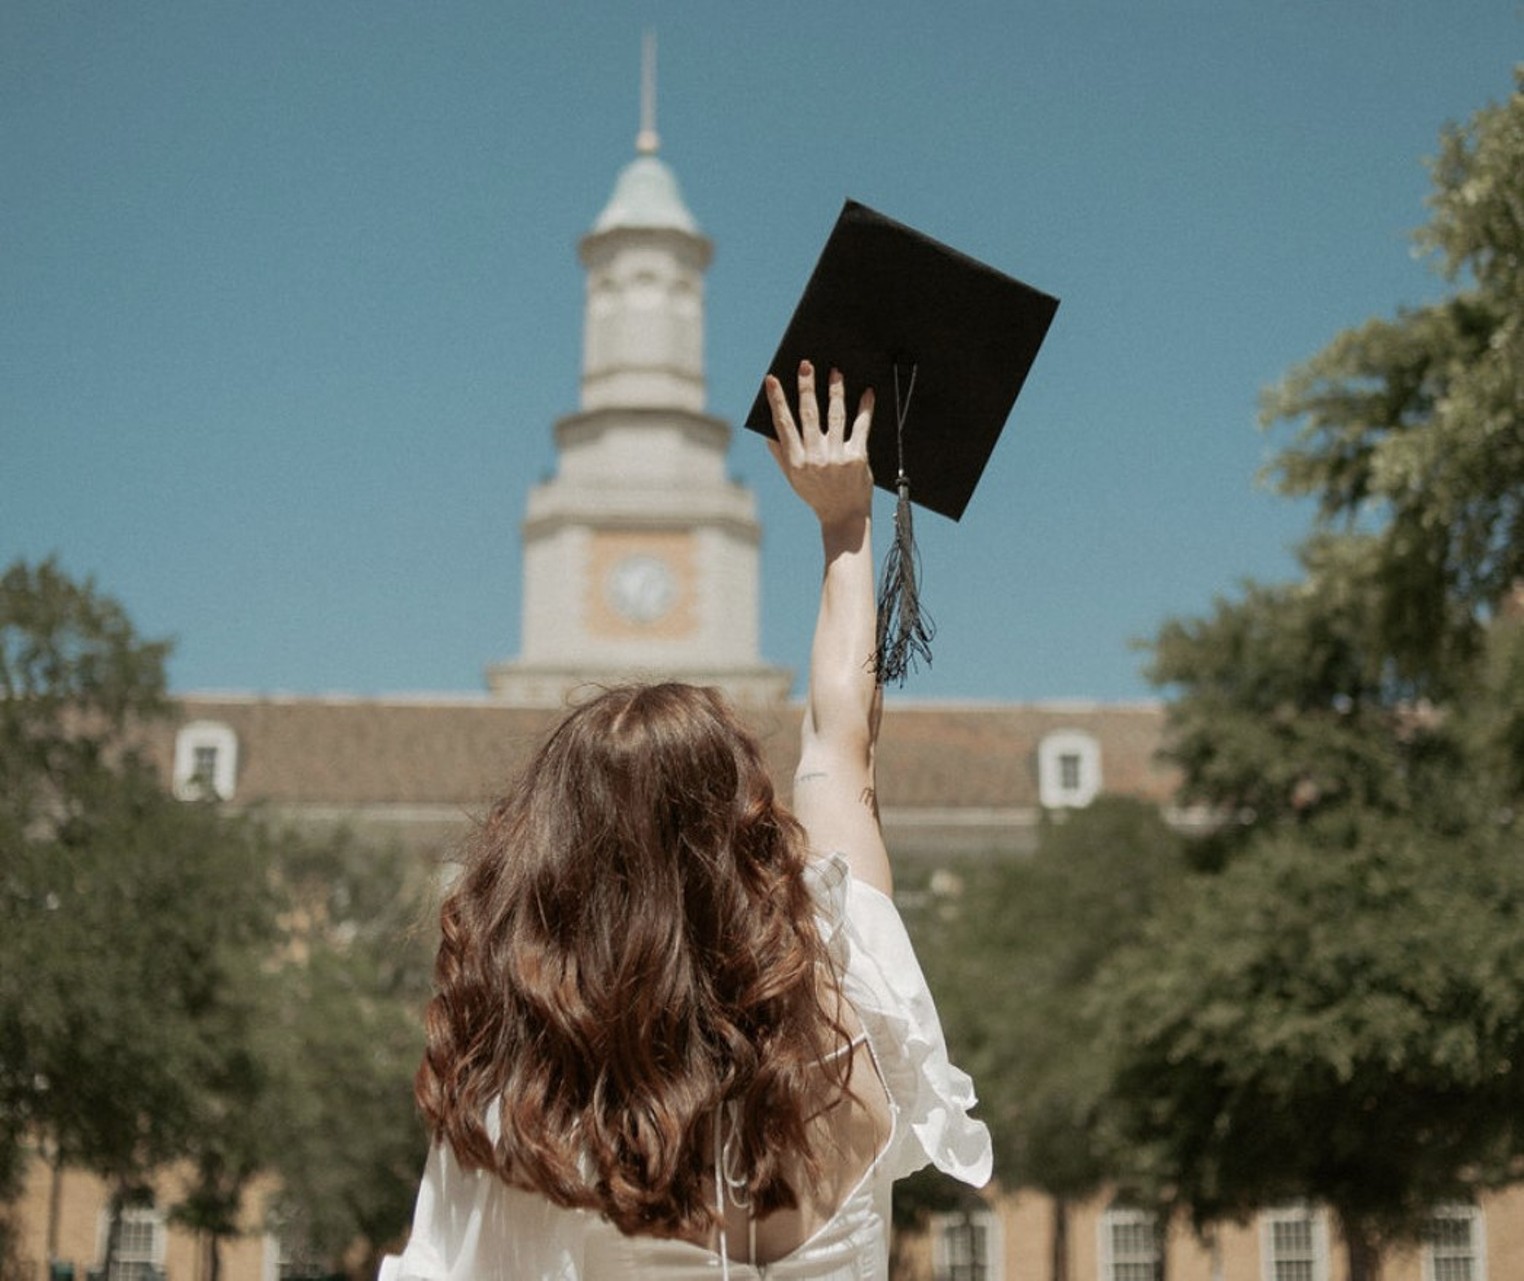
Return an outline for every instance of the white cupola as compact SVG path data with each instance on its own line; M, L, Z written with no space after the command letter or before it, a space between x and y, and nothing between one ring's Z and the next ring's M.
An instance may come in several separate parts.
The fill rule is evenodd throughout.
M631 676L673 678L720 685L743 703L770 702L787 695L790 673L760 662L758 651L760 529L752 493L728 475L728 423L707 412L704 367L704 277L713 248L684 202L674 173L660 157L655 122L654 46L648 39L643 66L642 118L634 158L618 175L612 195L578 246L587 281L579 410L556 423L557 473L531 491L524 524L523 641L520 658L488 670L492 692L519 702L559 702L579 684Z
M713 249L684 202L675 175L658 154L659 140L655 127L654 52L648 42L643 81L642 125L637 137L637 155L618 176L612 196L578 247L587 276L581 408L589 412L612 406L677 408L702 413L705 407L703 335L703 280Z

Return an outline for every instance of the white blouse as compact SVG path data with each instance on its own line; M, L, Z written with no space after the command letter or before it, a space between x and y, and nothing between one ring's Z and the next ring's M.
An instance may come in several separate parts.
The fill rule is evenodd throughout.
M852 877L843 858L834 856L814 862L809 872L821 929L842 979L843 993L858 1014L890 1099L893 1118L890 1139L862 1179L826 1224L790 1254L763 1267L721 1260L715 1250L691 1242L625 1235L594 1211L559 1208L537 1193L508 1187L490 1172L463 1170L446 1144L434 1145L423 1176L407 1248L382 1262L380 1281L716 1281L724 1275L740 1281L888 1281L891 1183L929 1163L977 1188L990 1179L992 1155L988 1129L968 1114L975 1101L971 1080L950 1063L935 1006L900 916L889 897Z

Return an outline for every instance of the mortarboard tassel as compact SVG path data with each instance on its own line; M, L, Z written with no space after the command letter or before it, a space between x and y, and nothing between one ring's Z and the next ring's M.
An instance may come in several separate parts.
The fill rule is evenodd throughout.
M898 363L894 366L898 454L897 496L893 541L886 555L878 592L875 673L879 686L890 680L902 686L906 676L920 660L931 666L930 643L935 634L935 623L922 609L919 597L920 556L914 541L913 518L909 495L910 482L904 467L904 429L915 384L916 366L911 366L909 385L901 401Z

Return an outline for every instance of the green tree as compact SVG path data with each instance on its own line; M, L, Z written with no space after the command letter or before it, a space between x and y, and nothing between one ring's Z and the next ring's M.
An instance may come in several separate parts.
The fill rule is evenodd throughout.
M12 849L15 841L45 836L79 810L79 790L91 788L100 775L142 765L132 754L132 725L169 712L164 669L169 643L140 639L120 605L97 592L92 582L75 583L52 558L33 566L17 561L0 577L0 824L0 835Z
M275 870L286 843L259 819L223 813L205 803L192 806L207 825L207 841L199 847L218 863L217 874L195 887L191 901L204 930L200 944L214 972L195 1008L186 1010L196 1051L191 1067L187 1125L176 1158L189 1167L186 1191L171 1211L171 1219L196 1234L202 1245L201 1277L214 1281L220 1277L222 1244L245 1231L244 1197L257 1176L273 1167L279 1151L277 1133L288 1102L278 1068L285 1051L278 1029L279 984L274 965L286 942Z
M167 713L163 665L168 645L138 638L120 605L67 576L51 558L35 566L17 561L0 576L0 1199L15 1196L25 1157L24 1135L37 1130L59 1137L55 1119L80 1114L42 1067L39 1034L60 1029L67 1016L49 997L67 989L44 981L53 959L42 943L63 902L62 889L75 877L82 835L97 805L119 814L147 791L148 769L132 750L131 729L135 721ZM53 853L60 849L72 852L54 862ZM102 999L96 990L80 999Z
M26 1066L22 1020L28 973L23 947L37 912L57 909L38 869L47 863L45 852L120 775L142 782L147 772L129 748L132 721L167 712L163 666L167 644L140 640L118 604L98 594L91 583L77 584L51 558L35 566L17 561L0 576L0 915L0 1198L15 1194L22 1156L21 1137L30 1124L37 1084Z
M1219 874L1201 876L1151 923L1144 941L1113 959L1096 1012L1108 1032L1113 1105L1103 1114L1138 1186L1189 1211L1198 1227L1304 1197L1333 1207L1349 1246L1351 1278L1373 1275L1383 1245L1413 1236L1437 1202L1461 1200L1518 1177L1524 1146L1524 1074L1518 1066L1524 1047L1524 870L1496 831L1440 841L1405 824L1382 820L1349 847L1330 848L1302 833L1276 835Z
M1524 799L1524 600L1511 606L1487 629L1477 661L1472 665L1463 694L1455 704L1452 731L1472 768L1468 775L1470 803L1475 813L1490 813L1500 822L1507 822Z
M1068 1277L1068 1209L1118 1173L1097 1127L1097 1107L1105 1082L1098 1027L1085 999L1099 969L1115 951L1133 940L1184 875L1182 844L1152 805L1127 798L1105 796L1084 810L1047 818L1037 851L1030 860L989 864L967 870L962 893L921 928L930 978L937 986L949 1037L979 1085L982 1111L994 1137L997 1176L1005 1186L1041 1189L1053 1205L1051 1274L1055 1281Z
M1375 529L1361 547L1366 579L1377 588L1378 622L1394 670L1424 691L1449 694L1451 674L1464 669L1486 622L1524 579L1524 196L1524 74L1521 67L1513 95L1478 112L1466 126L1447 128L1432 170L1431 220L1417 237L1456 289L1443 301L1345 332L1265 396L1265 423L1296 422L1298 434L1271 467L1282 493L1315 498L1325 527Z
M1299 583L1270 586L1248 584L1237 600L1219 599L1208 618L1165 623L1155 641L1150 677L1178 693L1169 710L1168 755L1183 769L1181 800L1206 805L1227 821L1195 856L1206 865L1218 865L1253 832L1320 821L1339 809L1407 816L1436 827L1464 823L1453 786L1459 751L1451 730L1413 683L1396 676L1380 620L1380 586L1370 580L1363 562L1372 542L1367 536L1319 534L1301 552L1306 575Z
M158 1168L188 1157L199 1165L203 1179L193 1196L205 1201L216 1152L241 1148L248 1154L227 1194L234 1200L261 1163L253 1120L262 1078L253 1038L267 980L260 962L269 955L276 927L267 846L255 827L229 821L208 807L177 803L143 777L104 780L53 840L24 845L12 885L21 891L8 924L7 960L21 977L3 999L15 1039L6 1044L6 1076L20 1085L21 1115L32 1131L45 1137L56 1162L92 1169L110 1184L117 1209L141 1196ZM196 1225L221 1238L232 1229L202 1221Z
M284 1179L283 1213L299 1206L306 1236L330 1269L357 1245L372 1256L405 1228L423 1152L423 1137L411 1107L410 1082L421 1048L420 1011L428 989L431 930L423 925L428 870L400 848L369 845L346 835L287 832L264 816L172 799L134 745L144 721L168 713L163 666L168 645L140 640L122 607L49 562L14 565L0 580L0 1201L15 1194L29 1136L41 1139L52 1162L92 1169L109 1183L115 1212L148 1196L156 1173L173 1163L189 1173L188 1189L170 1216L203 1239L205 1276L219 1276L221 1243L243 1230L246 1193L256 1174L273 1170Z
M99 1173L111 1188L114 1209L141 1199L158 1167L189 1158L199 1175L183 1214L215 1242L233 1230L227 1213L214 1221L212 1201L235 1204L260 1161L256 1116L264 1077L254 1041L268 986L265 963L277 937L269 843L259 826L170 798L136 748L134 736L146 719L166 714L163 643L140 640L119 604L71 579L51 560L34 567L16 563L0 581L0 1059L0 1168L15 1179L27 1134L40 1138L55 1165L75 1164Z
M290 933L287 963L281 968L283 1044L290 1049L281 1066L286 1104L275 1168L282 1184L275 1211L285 1241L323 1272L335 1271L359 1247L361 1273L373 1276L376 1257L407 1229L427 1139L412 1103L412 1082L423 1048L421 1013L430 989L435 928L427 918L434 899L429 868L400 846L368 844L339 831L288 840L281 864Z
M1223 827L1196 855L1201 879L1125 958L1102 972L1096 1004L1113 1045L1105 1120L1136 1161L1135 1178L1204 1222L1286 1197L1322 1198L1341 1215L1353 1281L1377 1276L1383 1244L1418 1232L1433 1201L1518 1175L1524 1063L1518 1056L1518 880L1508 850L1516 840L1524 770L1524 647L1516 612L1524 558L1524 72L1515 94L1444 134L1429 225L1419 234L1453 286L1446 300L1346 332L1265 396L1264 421L1295 427L1268 474L1285 494L1317 499L1317 526L1302 550L1302 580L1282 587L1250 584L1203 619L1168 623L1155 641L1152 677L1172 690L1169 749L1185 773L1184 796L1215 808Z
M1495 619L1506 612L1524 580L1524 223L1518 174L1524 171L1524 73L1518 92L1443 135L1429 223L1417 236L1456 287L1447 299L1345 332L1265 395L1263 422L1295 424L1295 434L1268 471L1282 493L1317 501L1318 528L1303 550L1304 579L1285 586L1249 585L1238 600L1219 600L1210 619L1168 623L1155 642L1152 677L1179 694L1171 709L1173 751L1186 772L1185 795L1242 819L1241 828L1305 820L1341 804L1465 823L1450 810L1456 746L1435 707L1465 702Z

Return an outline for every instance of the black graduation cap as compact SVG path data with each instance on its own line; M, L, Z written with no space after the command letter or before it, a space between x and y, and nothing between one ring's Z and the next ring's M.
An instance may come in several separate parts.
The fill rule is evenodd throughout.
M957 520L969 501L1056 312L1058 300L850 199L845 203L769 368L792 398L801 360L842 371L849 407L871 385L878 404L869 457L877 484L899 495L894 543L886 559L880 593L877 668L880 679L901 680L917 657L928 660L933 625L919 608L910 501ZM768 437L775 435L764 391L759 391L744 425Z

